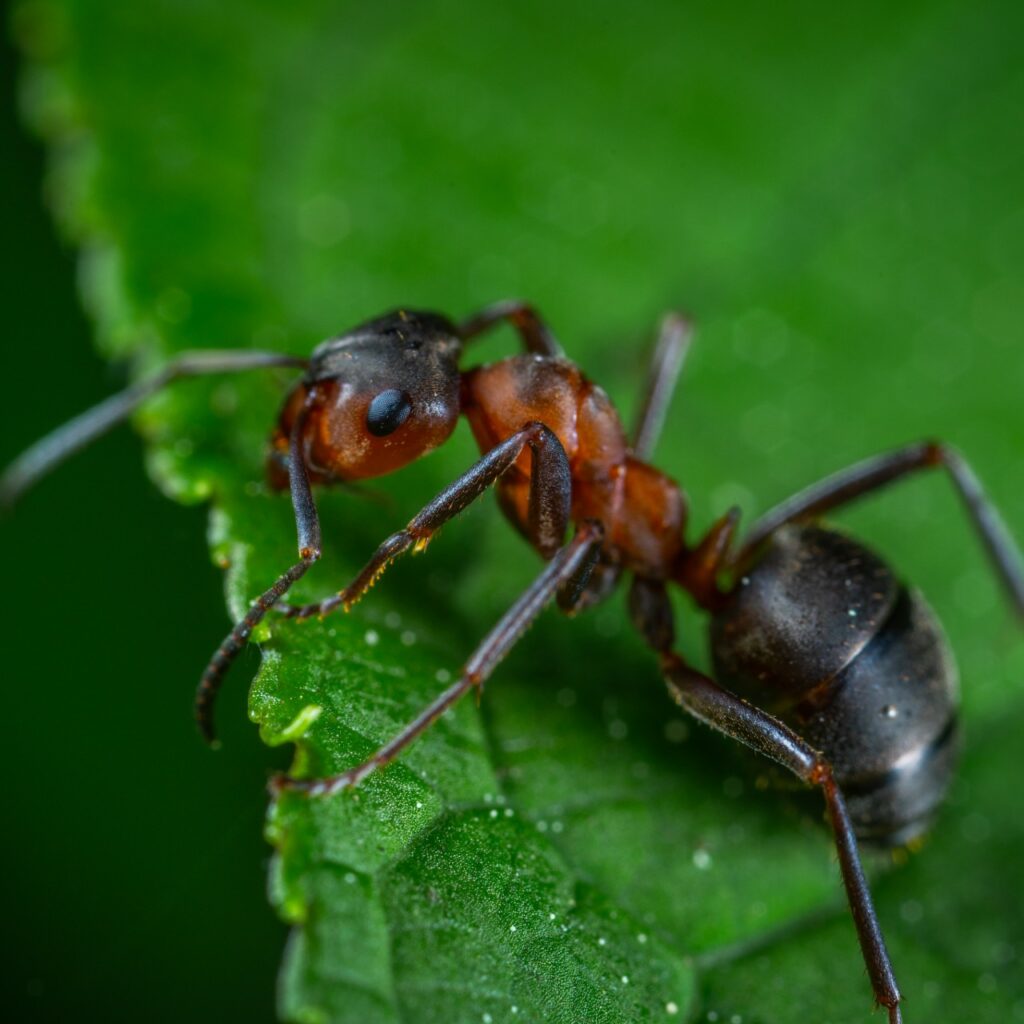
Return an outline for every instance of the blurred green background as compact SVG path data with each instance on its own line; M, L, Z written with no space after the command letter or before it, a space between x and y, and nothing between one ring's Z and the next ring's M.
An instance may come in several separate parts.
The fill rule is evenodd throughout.
M8 942L3 964L3 1016L11 1021L272 1021L275 976L285 933L263 896L269 851L260 834L265 801L260 783L270 759L245 717L244 685L226 691L222 729L229 756L211 756L195 733L190 710L192 678L223 634L226 621L218 573L209 565L203 510L178 508L160 496L141 470L141 444L125 429L69 464L0 525L0 563L10 584L4 591L4 692L7 774L2 852ZM7 320L2 347L6 422L0 461L6 462L28 441L120 386L125 378L96 355L76 291L74 254L58 242L40 193L44 153L15 116L15 53L4 34L0 179L5 200L6 272L0 280Z
M697 529L737 501L748 517L809 480L873 451L937 433L966 450L1019 535L1024 531L1024 188L1020 6L931 2L825 11L814 5L653 4L627 14L616 4L520 5L468 19L461 3L355 8L326 4L229 6L210 14L190 4L76 5L78 37L57 18L60 47L72 37L84 108L111 148L100 205L118 212L134 295L171 303L161 327L179 344L213 342L242 323L256 341L302 345L394 303L409 301L461 313L495 298L521 293L541 305L572 354L626 407L631 404L651 327L664 307L682 305L696 313L702 330L657 458L691 490ZM284 931L264 901L263 777L272 760L245 719L243 681L257 661L251 652L227 688L219 716L226 750L209 756L192 732L191 682L226 625L219 574L209 566L203 512L166 503L141 472L140 443L126 430L62 468L2 524L8 789L4 876L17 949L5 962L11 1020L269 1020ZM7 202L4 369L6 416L0 461L124 380L94 355L75 291L75 257L59 244L40 199L43 151L16 123L13 54L5 43L2 167ZM920 481L845 517L928 592L947 625L964 672L968 737L982 779L985 738L1021 711L1022 647L944 481ZM1023 885L1019 859L990 855L992 832L1019 839L1020 787L1009 785L1003 823L986 818L984 839L968 814L947 834L977 903ZM979 1000L998 976L1002 1010L1024 1013L1021 970L1001 946L1001 973L978 976ZM220 300L183 326L175 309L177 276L201 279ZM489 563L487 608L504 603L533 570L532 564ZM196 159L188 132L238 134L237 165ZM184 221L171 197L210 186L210 210ZM700 659L700 630L688 616L684 647ZM900 917L899 879L887 879L890 921ZM252 139L229 115L239 109L266 133ZM137 126L153 127L153 152L132 145ZM464 436L438 474L471 453ZM167 187L168 205L145 201L148 187ZM271 409L247 411L247 426L270 421ZM742 985L710 976L713 995ZM37 36L21 33L37 56L49 55ZM221 91L206 88L216 65Z

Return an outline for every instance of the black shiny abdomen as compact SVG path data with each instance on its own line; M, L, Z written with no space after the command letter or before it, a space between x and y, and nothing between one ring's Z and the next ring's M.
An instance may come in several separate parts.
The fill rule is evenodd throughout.
M878 556L844 534L817 526L788 527L773 535L754 567L739 581L728 605L711 622L711 643L717 678L726 686L777 714L829 759L844 794L859 838L891 846L906 842L926 829L948 786L957 757L957 679L955 665L939 623L921 595L902 586Z

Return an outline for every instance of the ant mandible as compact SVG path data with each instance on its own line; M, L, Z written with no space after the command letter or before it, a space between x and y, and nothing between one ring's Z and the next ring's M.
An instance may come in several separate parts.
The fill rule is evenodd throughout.
M945 469L1018 613L1024 619L1024 567L1020 553L964 458L943 443L921 442L863 461L795 495L758 519L738 549L733 544L740 512L733 507L693 546L683 539L688 506L677 484L647 463L692 335L686 319L673 313L664 319L631 443L606 394L568 361L544 321L525 303L503 301L457 325L436 313L397 310L320 344L308 360L274 353L239 351L186 353L157 373L87 412L30 447L0 478L0 501L9 504L59 462L130 415L145 399L178 378L286 365L306 370L285 401L272 441L267 470L273 487L290 490L297 526L299 559L266 590L220 645L200 679L195 706L200 731L213 741L212 706L225 672L254 629L270 610L298 619L350 608L397 556L426 546L437 530L495 483L502 511L548 564L470 655L457 681L364 763L326 779L277 778L273 787L322 797L353 786L398 755L463 695L480 686L550 600L571 615L609 596L624 572L632 575L627 603L633 623L659 658L671 695L690 714L775 761L823 793L850 907L876 1001L887 1008L890 1024L900 1022L900 995L858 854L857 838L883 845L904 844L926 829L950 781L957 749L956 672L936 618L918 593L905 587L880 558L848 536L815 524L822 515L921 469ZM321 556L321 532L311 485L364 479L392 472L444 443L464 412L483 457L381 546L346 588L318 603L285 604L287 591ZM718 681L690 666L675 650L668 584L680 585L711 617L711 648ZM516 329L526 353L460 372L463 347L502 321Z

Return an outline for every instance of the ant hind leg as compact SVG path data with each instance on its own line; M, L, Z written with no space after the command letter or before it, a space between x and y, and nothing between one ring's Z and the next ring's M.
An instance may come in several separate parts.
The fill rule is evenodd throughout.
M935 441L914 444L865 460L834 474L798 493L766 513L755 523L731 565L741 571L749 563L758 548L773 532L790 523L818 517L893 483L917 471L940 468L946 471L959 496L971 523L987 551L990 561L1005 589L1018 616L1024 620L1024 559L1018 546L967 461L951 446Z

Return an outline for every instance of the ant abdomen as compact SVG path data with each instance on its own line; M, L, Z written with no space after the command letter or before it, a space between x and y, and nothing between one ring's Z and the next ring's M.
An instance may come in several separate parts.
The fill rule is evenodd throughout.
M816 526L789 527L775 533L711 625L712 650L719 680L742 695L771 708L831 762L859 838L881 845L902 845L925 830L951 779L957 751L957 679L955 665L938 621L920 594L903 586L879 557L846 535Z

